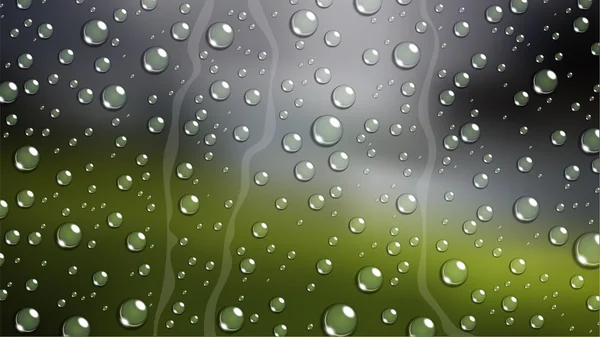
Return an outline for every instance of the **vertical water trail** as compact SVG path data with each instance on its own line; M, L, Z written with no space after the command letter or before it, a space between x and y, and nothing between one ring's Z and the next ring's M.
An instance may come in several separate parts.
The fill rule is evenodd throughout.
M429 116L430 112L429 102L431 86L434 77L434 73L440 50L437 32L428 13L428 6L427 1L423 0L418 2L420 6L421 14L422 18L432 26L431 31L434 37L434 42L432 54L427 72L419 100L418 117L426 137L428 146L428 151L427 164L422 175L417 184L417 192L420 208L423 233L422 238L422 246L427 248L427 215L428 195L432 176L435 165L438 140L436 138L430 123ZM418 287L421 295L436 313L441 321L444 332L449 336L471 336L471 335L457 328L453 322L448 317L429 291L427 285L427 249L422 248L418 273Z
M266 148L271 142L275 134L276 122L276 118L275 109L273 101L273 82L278 64L279 50L273 33L270 27L259 0L248 0L249 10L257 25L264 33L271 47L273 58L269 83L268 99L266 105L264 125L265 125L261 139L246 152L242 158L240 188L237 201L226 229L223 253L222 266L218 280L206 306L204 321L204 335L209 336L216 336L215 326L216 308L218 299L226 283L232 268L232 259L230 250L230 246L234 238L236 217L240 210L248 193L249 187L250 176L249 168L252 158L258 153Z
M212 14L214 5L214 0L206 0L200 11L198 16L193 26L189 41L187 43L187 53L192 63L192 72L190 77L182 87L177 92L173 100L171 116L171 124L167 141L163 155L163 184L165 192L166 220L166 245L165 268L161 293L154 318L154 326L153 335L156 336L161 315L171 296L175 286L175 277L171 262L171 250L176 244L177 238L170 229L170 226L173 213L171 189L170 182L172 177L172 173L179 147L179 116L183 101L192 84L201 72L201 65L199 57L199 45L206 27Z

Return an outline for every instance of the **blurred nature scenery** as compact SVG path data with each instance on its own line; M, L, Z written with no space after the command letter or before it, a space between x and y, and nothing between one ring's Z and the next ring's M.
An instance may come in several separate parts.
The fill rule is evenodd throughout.
M599 336L599 172L600 26L597 0L0 0L0 233L0 335L153 336Z

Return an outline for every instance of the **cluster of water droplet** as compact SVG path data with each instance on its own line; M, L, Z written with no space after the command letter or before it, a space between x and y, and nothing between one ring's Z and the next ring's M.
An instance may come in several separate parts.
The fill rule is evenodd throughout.
M350 154L335 147L346 136L340 113L350 113L360 96L352 86L340 83L327 93L336 113L319 115L305 130L287 133L279 141L283 151L290 154L300 152L306 140L300 134L308 134L318 147L331 149L325 161L333 172L344 172L351 166ZM293 46L300 52L318 31L322 43L333 49L344 43L342 32L332 29L321 33L318 12L332 6L333 0L315 0L318 10L302 9L295 11L288 20L291 33L298 39ZM89 48L101 46L108 42L115 48L121 41L111 35L110 26L128 21L129 12L120 7L113 12L112 22L92 18L81 27L81 40ZM337 302L324 309L322 317L323 332L332 336L352 335L358 328L358 312L349 305ZM454 75L451 87L435 94L441 107L453 106L464 88L468 88L477 71L487 68L489 58L483 53L476 53L469 58L471 69L464 69ZM128 101L127 84L121 83L106 85L98 95L89 88L79 88L75 96L78 103L88 105L99 99L102 108L114 112L125 108ZM544 98L558 90L559 77L554 69L544 68L533 73L529 89L523 88L512 95L512 103L517 107L527 107L531 99L530 92ZM598 268L598 232L585 232L572 242L576 262L584 268ZM450 152L486 140L478 123L468 122L461 125L456 134L446 135L442 141L443 150ZM421 48L413 41L398 42L389 54L394 65L402 72L417 68L421 61ZM118 320L123 327L134 328L144 325L148 319L148 304L136 298L123 301L118 309ZM237 31L228 23L221 21L210 23L205 33L206 43L217 52L233 46ZM149 46L140 56L142 70L151 75L163 74L172 63L169 52L162 46ZM260 316L256 312L246 317L244 311L236 306L226 306L218 312L218 326L224 332L240 332L247 318L252 324L258 322ZM460 259L452 258L440 265L440 283L450 287L461 287L469 278L469 266ZM20 86L10 81L0 82L0 104L14 103L22 95L36 95L43 86L39 80L29 79ZM357 291L367 294L378 292L384 285L383 270L371 265L357 268L355 283ZM540 217L541 207L534 196L522 196L513 202L512 215L519 223L532 223ZM69 250L78 247L83 241L82 227L75 223L66 222L57 226L55 241L60 249ZM528 11L528 0L511 0L505 10L500 4L487 7L484 14L488 23L494 25L501 22L506 14L521 15ZM36 170L41 162L41 154L35 146L25 145L14 152L14 169L24 173ZM586 155L597 155L600 147L600 130L596 127L584 129L577 140L579 149ZM24 308L16 314L15 327L19 332L34 332L40 324L40 315L34 308ZM360 18L376 23L376 16L384 5L382 0L353 0L351 4ZM231 101L236 91L226 79L217 79L210 84L206 95L216 102ZM410 336L434 335L437 331L433 320L427 317L414 317L406 327ZM91 330L89 322L84 317L72 316L62 324L63 335L89 335ZM301 184L315 179L317 163L302 159L294 164L292 175ZM414 213L420 205L415 194L407 192L397 195L394 209L404 216ZM195 193L178 196L178 210L183 216L194 216L200 211L200 199ZM125 246L131 253L145 250L148 241L144 233L135 230L125 236ZM208 111L200 108L183 127L185 136L196 136L201 130L199 123L207 119ZM554 247L565 246L569 240L569 231L563 226L554 226L548 232L548 242ZM357 56L365 66L372 67L387 59L376 48L366 48ZM171 38L176 41L187 41L191 34L190 24L178 20L170 28ZM35 205L36 196L32 190L22 189L15 197L17 208L28 209ZM264 95L257 89L247 89L238 97L249 107L259 105ZM329 67L319 67L311 75L318 86L332 83L333 74ZM457 20L452 27L454 37L465 40L471 33L471 26L467 21ZM146 128L152 134L163 133L167 124L160 115L148 118ZM362 217L352 217L346 226L352 234L361 235L367 229L367 222ZM525 274L528 266L524 258L512 258L506 268L513 275ZM189 162L181 162L175 168L177 179L187 180L194 176L194 166ZM489 205L478 205L475 212L478 222L485 223L491 221L495 210ZM320 275L330 275L335 264L328 257L315 261L315 270ZM262 240L269 235L269 227L264 221L251 224L251 236ZM578 181L582 170L574 164L560 169L562 176L569 182ZM111 71L112 62L108 57L97 57L92 64L98 75ZM254 274L258 261L245 256L239 263L239 272L244 275ZM309 195L307 205L310 210L319 211L325 207L325 196L316 193ZM69 186L76 177L66 168L56 173L55 182L61 187ZM528 156L521 156L516 163L516 171L524 174L533 171L534 160ZM242 143L250 139L250 129L243 124L232 129L233 140ZM474 188L484 190L490 185L490 175L481 172L474 175L471 182ZM587 32L590 20L580 15L572 21L572 31L582 34ZM517 311L519 300L514 296L505 296L501 302L502 311L509 313ZM41 23L37 29L37 37L43 40L50 39L55 32L51 23ZM58 62L64 66L73 63L76 56L73 50L66 48L58 52ZM129 175L120 175L115 182L119 191L131 190L135 180ZM270 299L269 308L272 313L282 313L286 308L285 298L277 296ZM17 245L22 238L18 229L8 229L3 237L6 245ZM399 316L395 309L387 308L380 313L382 324L394 324ZM465 314L457 324L465 332L476 328L476 317ZM549 136L551 144L558 147L567 143L566 131L556 130ZM123 215L116 211L108 214L106 221L109 228L119 228L123 223ZM476 220L466 219L460 228L465 235L474 235L480 227ZM106 271L96 271L91 278L95 287L103 287L109 282ZM17 59L18 68L25 69L32 68L34 57L24 52ZM404 97L412 97L418 90L414 82L405 81L399 90ZM401 243L394 239L384 247L391 258L401 254ZM364 131L375 134L381 126L376 118L368 118L364 123ZM269 173L259 170L252 178L258 187L269 183ZM539 329L545 324L542 314L533 314L529 322L530 328ZM483 288L471 292L472 303L483 303L487 297ZM587 310L598 311L599 295L590 295L586 300ZM296 84L292 79L284 79L279 87L285 94L294 91ZM431 23L418 20L413 29L418 34L426 34ZM152 11L157 7L157 0L140 0L141 10ZM570 280L571 289L582 289L584 282L583 276L575 275ZM40 245L42 234L36 231L28 235L29 245ZM206 133L202 141L207 147L217 143L216 133ZM278 324L273 329L273 335L284 336L289 332L286 324ZM333 200L342 197L342 186L332 186L328 194ZM403 126L396 123L389 126L389 134L394 137L402 134ZM448 240L438 240L435 244L436 251L443 253L449 249ZM9 214L9 203L0 199L0 220ZM397 271L403 275L411 269L408 260L397 263ZM287 198L281 197L274 202L276 210L285 210L288 206ZM172 304L172 312L178 316L185 311L184 301ZM120 149L128 144L127 136L119 136L113 142ZM591 0L577 0L578 8L585 11L591 7ZM31 5L31 0L17 0L17 7L26 11ZM149 159L144 153L136 157L137 166L145 166ZM150 274L150 265L144 264L137 270L142 277ZM48 85L57 85L59 74L50 74L47 79ZM590 168L596 175L600 170L600 163L596 156ZM38 288L38 281L31 278L26 285L31 292ZM191 10L190 4L181 4L180 13L186 16ZM454 192L449 191L444 194L444 201L451 202L456 198ZM591 47L592 55L600 55L600 48L597 41ZM503 249L497 246L491 253L496 258L502 257ZM9 115L6 121L8 125L17 124L17 115ZM399 109L405 115L411 111L410 104L402 104ZM413 247L419 246L420 239L414 235L408 242ZM268 58L267 52L261 51L256 55L261 62ZM10 31L10 38L18 38L21 32L16 28ZM329 246L338 245L338 237L333 236L328 239ZM411 5L412 0L396 0L401 7ZM204 96L199 94L193 98L196 104L203 104ZM483 156L484 163L492 163L493 155L488 153ZM504 31L506 35L514 35L515 28L509 25ZM438 14L445 10L441 3L432 8ZM215 269L215 263L209 260L204 267L208 270ZM208 59L209 51L200 51L199 59ZM220 68L212 64L209 72L215 76ZM158 97L150 94L148 104L156 104ZM443 166L449 166L452 160L449 156L442 159ZM237 72L239 78L247 76L247 70L243 68ZM72 80L68 85L73 89L78 88L78 80ZM241 11L237 16L240 21L246 20L247 14ZM496 71L505 72L507 64L499 64ZM60 110L52 109L51 118L58 118ZM376 157L376 149L369 149L367 157ZM438 77L442 79L447 76L446 70L439 70ZM294 100L294 106L302 107L304 99ZM386 204L390 196L382 195L378 200ZM362 134L356 138L359 143L365 142L366 136ZM307 286L307 291L314 292L316 285L312 283ZM483 247L483 239L474 241L477 248ZM470 117L477 117L480 110L472 109ZM515 40L521 44L526 38L519 34ZM97 186L90 185L87 192L94 194ZM399 229L395 227L389 232L393 236L398 235ZM404 162L408 155L404 151L398 158ZM68 273L77 274L77 267L71 266ZM580 110L579 103L573 103L571 110ZM398 277L392 277L389 284L398 284ZM226 200L226 208L232 208L233 200ZM508 317L505 325L512 325L515 319ZM279 116L284 120L289 114L283 110ZM203 158L210 160L214 154L207 152ZM293 259L297 253L290 251L287 258ZM150 172L142 175L143 180L150 179ZM3 289L0 299L5 299L8 293ZM93 164L87 164L86 171L93 171ZM542 283L549 277L545 274L539 277ZM87 245L91 249L96 244L92 239ZM175 323L170 319L165 326L172 327ZM557 40L560 35L556 31L551 38ZM116 117L111 123L118 125L121 121ZM402 172L407 177L411 175L411 169ZM267 251L275 251L274 245L268 245ZM196 258L190 258L189 265L196 264ZM544 58L540 55L535 62L542 63ZM86 130L86 136L93 134L92 128ZM528 129L524 126L519 132L526 134ZM78 139L72 138L69 143L75 145ZM559 53L554 56L557 61L563 57ZM214 228L219 231L223 225L219 223ZM4 264L4 256L0 255L0 265ZM409 130L413 133L417 126L412 125ZM148 212L156 206L150 203ZM25 21L25 28L33 24ZM190 322L199 320L194 315ZM293 6L298 0L289 0Z

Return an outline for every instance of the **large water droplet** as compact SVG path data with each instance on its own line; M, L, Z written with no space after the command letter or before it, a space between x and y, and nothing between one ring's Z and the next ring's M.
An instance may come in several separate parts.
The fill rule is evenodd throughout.
M14 82L6 81L1 83L0 84L0 103L5 104L11 103L15 101L18 96L19 90L18 91L18 87Z
M103 89L102 94L101 101L102 99L102 104L106 109L111 110L117 110L121 108L126 104L127 100L127 94L124 88L118 85L109 85Z
M416 209L418 205L418 202L415 196L411 194L406 193L399 196L397 200L396 205L398 211L403 214L409 214L413 213Z
M516 259L511 260L509 264L509 268L512 273L516 275L518 275L523 274L526 270L526 261L522 259L518 258L514 258Z
M341 140L343 133L343 128L342 124L338 118L332 116L326 115L317 118L312 126L312 135L313 139L318 145L325 146L332 146L336 144Z
M585 17L577 17L573 22L573 28L576 33L585 33L589 28L589 24L590 24L589 20Z
M178 22L174 24L173 25L171 29L171 35L174 40L179 41L183 41L185 40L190 36L191 32L190 26L185 22Z
M380 58L379 53L376 49L370 48L364 51L362 56L363 62L367 65L374 65L378 63L379 59Z
M137 252L141 251L146 247L147 241L146 237L143 233L139 232L132 232L127 236L126 241L126 245L128 250L132 252Z
M561 226L555 226L549 231L548 238L551 244L557 246L561 246L565 244L568 240L569 237L568 232L566 228Z
M515 203L513 209L513 213L515 217L518 221L528 223L536 220L540 212L540 208L537 200L531 197L525 196L518 199Z
M383 284L383 275L381 271L377 268L373 266L368 266L360 269L357 275L357 285L360 290L366 293L371 293L375 292L379 290Z
M289 153L293 153L298 152L301 148L303 143L300 135L296 133L288 133L283 137L282 142L282 146L285 151Z
M381 9L382 5L382 0L355 0L354 2L356 10L361 14L364 15L368 16L372 15L376 13Z
M556 74L551 70L545 69L537 72L533 79L533 88L536 93L542 95L546 95L552 93L556 88L558 84L558 79Z
M349 157L345 152L341 151L337 151L332 153L329 157L329 165L331 169L337 172L341 172L347 169L350 163Z
M596 268L599 266L600 254L600 235L597 233L589 232L580 236L576 241L574 245L574 250L576 259L579 264L584 267L592 268Z
M460 322L460 326L463 331L471 331L475 329L476 325L476 320L474 316L470 315L466 315L461 318Z
M122 326L126 328L136 328L141 326L145 324L147 320L149 314L147 306L144 302L138 299L128 299L121 304L118 312L119 316L119 321Z
M333 265L332 267L332 262L328 259L322 259L317 262L316 267L317 272L321 275L327 275L332 272Z
M24 172L31 171L38 167L40 160L40 156L38 151L35 147L29 146L23 146L16 151L14 157L14 164L16 169Z
M430 319L425 317L416 317L411 320L408 326L408 335L411 337L430 337L435 336L436 331L434 322Z
M90 323L84 318L79 316L74 316L67 319L63 324L62 328L62 332L63 336L89 336L91 331Z
M218 320L220 329L225 332L234 332L238 331L242 328L244 321L244 313L239 307L229 306L224 308L220 311Z
M296 178L300 181L305 182L309 181L314 177L315 173L315 168L314 164L308 161L300 161L295 165L294 170L294 174Z
M526 12L528 8L528 0L511 0L510 3L510 7L511 11L515 14L522 14Z
M456 259L452 259L447 261L442 265L441 272L442 281L447 285L452 286L459 286L463 284L467 280L468 276L468 270L467 266L463 261Z
M65 223L58 227L56 234L56 238L58 246L65 249L72 249L77 247L81 243L82 237L82 232L79 226L75 224L71 223Z
M212 24L209 28L207 32L207 40L210 46L216 49L222 50L227 48L233 43L235 35L233 28L229 24L222 22L217 22Z
M223 101L227 99L230 95L231 93L231 88L228 82L227 82L223 80L220 80L213 82L210 87L210 94L212 98L216 101Z
M587 154L595 154L599 152L600 144L600 129L596 128L590 128L585 131L581 136L580 141L580 147L583 152Z
M165 71L169 65L169 56L166 50L160 47L155 46L147 49L143 54L142 59L142 63L144 68L148 73L153 74L157 74L161 73Z
M417 66L420 61L421 55L419 47L415 43L411 42L402 42L395 47L393 54L395 64L402 69L411 69Z
M540 329L543 327L544 323L544 317L541 315L535 315L530 318L530 327L534 329Z
M351 107L355 103L356 97L355 91L349 86L345 85L342 85L335 88L332 93L332 100L334 105L338 108L343 109L347 109Z
M349 225L349 230L353 233L358 234L363 233L366 228L366 224L365 220L359 217L353 217L349 222L348 227Z
M109 33L109 29L107 25L104 21L95 19L85 22L82 32L82 36L85 43L91 46L98 46L104 44L108 39Z
M326 309L323 315L323 329L326 335L331 336L349 336L354 333L358 325L358 316L352 307L344 304L334 304Z
M486 20L491 23L497 23L501 21L503 17L503 11L501 7L496 5L492 5L487 8L485 13L486 15Z
M29 333L35 331L39 327L40 321L40 315L35 309L31 308L24 308L19 310L15 317L15 326L16 330L22 333Z
M293 33L299 37L306 37L310 36L315 33L318 27L318 19L316 15L311 11L306 9L302 9L294 13L291 18L290 22L291 28Z
M194 195L190 194L189 194L182 197L181 198L179 202L179 208L181 213L185 215L192 215L198 212L199 208L200 208L199 201L198 197Z
M474 123L466 123L461 127L460 134L462 140L466 143L472 143L476 142L479 138L481 133L480 129L478 125Z

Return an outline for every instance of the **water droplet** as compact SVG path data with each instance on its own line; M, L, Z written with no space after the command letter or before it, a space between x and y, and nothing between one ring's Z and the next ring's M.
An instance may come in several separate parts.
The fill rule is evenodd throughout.
M319 84L323 85L329 83L332 77L331 72L328 68L321 67L316 70L314 75L315 81Z
M317 118L312 126L312 135L313 139L318 145L325 146L332 146L336 144L341 140L343 133L343 128L342 124L338 118L332 116L326 115Z
M334 30L330 30L325 34L324 39L326 45L330 47L334 47L338 46L341 42L342 41L342 37L340 33L338 31Z
M516 310L518 306L518 301L516 297L512 296L507 296L502 299L501 303L502 309L506 312L512 312Z
M510 3L510 8L512 13L517 14L522 14L526 12L528 8L528 0L511 0Z
M460 326L463 331L471 331L475 329L476 325L476 320L474 316L468 315L467 316L463 316L460 321Z
M146 237L143 233L139 232L131 232L127 237L126 241L127 249L132 252L138 252L143 250L146 246L147 242Z
M585 17L577 17L573 22L573 28L576 33L584 33L588 30L589 26L589 20Z
M8 81L7 81L0 83L0 103L5 104L14 102L18 96L18 88L16 84L12 82Z
M222 331L227 332L234 332L238 331L242 328L244 321L244 313L239 307L229 306L222 309L219 314L219 326Z
M32 207L35 202L35 197L34 193L30 190L21 190L17 195L16 202L17 200L17 205L21 208L28 208Z
M185 215L192 215L198 212L198 211L200 207L199 203L199 199L195 195L189 194L185 195L180 199L179 204L179 208L181 213Z
M588 310L593 311L599 311L600 303L600 296L596 295L592 295L587 298L586 303Z
M171 35L174 40L179 41L183 41L187 39L190 36L191 32L190 26L185 22L178 22L174 24L173 24L171 28Z
M544 317L541 315L535 315L531 317L529 322L532 329L540 329L543 327L544 323Z
M158 74L164 72L168 68L169 64L169 56L166 50L160 47L149 47L143 54L142 59L142 63L145 71L151 74Z
M91 46L97 46L101 45L107 41L109 34L109 29L107 25L104 21L95 19L85 22L82 32L82 36L85 43Z
M461 127L460 134L462 141L466 143L473 143L480 139L479 138L481 133L480 129L478 125L474 123L466 123Z
M331 169L337 172L341 172L347 169L350 163L349 157L345 152L341 151L336 151L331 154L329 158L329 165Z
M228 82L227 82L223 80L220 80L213 82L210 87L210 94L212 98L216 101L223 101L227 99L230 95L231 93L231 88ZM244 95L246 96L249 95L248 92ZM254 97L251 93L250 95Z
M381 8L382 4L382 0L355 0L354 2L356 10L361 14L367 16L373 15L374 14L378 12Z
M316 31L319 25L317 16L311 11L306 9L302 9L294 13L291 18L290 22L291 28L293 33L299 37L307 37L313 35Z
M580 141L580 147L583 152L587 154L595 154L599 152L600 146L600 129L596 128L590 128L585 131L581 136Z
M487 8L485 13L486 15L486 20L490 23L497 23L501 21L503 17L503 11L501 7L496 5L492 5Z
M487 205L483 205L478 208L476 213L479 220L483 222L487 222L491 220L493 217L494 213L492 207Z
M568 240L569 237L568 232L566 228L561 226L555 226L549 231L548 238L551 244L555 246L561 246L565 244Z
M415 196L411 194L403 194L398 197L398 198L396 203L397 209L400 213L405 214L409 214L413 213L416 209L418 205L418 202Z
M364 51L362 55L363 62L367 65L371 66L377 64L380 58L379 53L376 49L370 48Z
M35 147L29 146L23 146L16 151L14 157L14 164L16 169L23 172L27 172L36 169L39 164L40 160L40 155L38 151Z
M89 336L91 332L91 328L89 322L85 318L78 316L73 316L64 321L62 328L62 332L63 336Z
M600 254L600 236L598 233L588 232L589 233L582 234L576 241L574 245L575 256L577 261L581 266L591 268L596 268L599 266Z
M468 276L468 269L466 264L460 260L456 259L452 259L447 261L442 265L441 272L442 281L447 285L452 286L459 286L463 284L467 280Z
M118 85L109 85L103 89L102 94L102 104L106 109L111 110L117 110L121 108L126 104L127 100L127 94L124 88Z
M529 95L527 92L523 91L520 91L516 93L513 98L513 101L515 105L520 107L525 106L528 104L529 100Z
M368 293L372 293L376 292L380 289L383 284L383 275L381 271L377 268L373 266L368 266L360 269L357 275L356 281L359 289L363 292Z
M471 294L471 299L473 303L479 304L484 302L486 298L486 294L484 290L482 289L476 289L478 290L474 290Z
M522 157L518 159L517 163L517 167L520 172L525 173L529 172L532 170L533 166L533 160L529 157Z
M16 313L15 320L15 326L16 330L22 333L29 333L35 331L39 327L40 323L40 315L35 309L31 308L23 308Z
M408 325L408 335L411 337L430 337L435 336L436 332L435 326L434 322L430 319L426 317L416 317L411 320Z
M254 89L247 90L244 96L245 103L251 106L254 106L260 103L261 99L261 94L258 90ZM222 81L226 84L227 82Z
M149 314L147 306L144 302L138 299L128 299L121 304L119 310L119 321L122 326L126 328L136 328L141 326L145 324L147 320Z
M142 8L143 9L147 11L151 11L155 9L157 5L158 0L140 0L140 4Z
M467 36L470 32L470 26L467 22L463 21L458 21L460 22L455 23L454 28L453 26L454 35L460 38L463 38Z
M476 188L481 189L483 189L487 187L489 183L489 178L486 174L482 173L478 173L480 174L475 175L473 179L473 184Z
M315 173L315 165L308 161L300 161L295 165L294 170L294 174L296 178L300 181L304 182L309 181L314 177Z
M334 105L338 108L343 109L347 109L351 107L355 103L356 97L355 91L349 86L345 85L342 85L335 88L332 93L332 101Z
M509 264L509 268L512 273L516 275L518 275L523 274L526 270L526 264L525 260L518 258L514 258L516 259L511 260Z
M556 88L558 84L558 79L556 74L551 70L545 69L537 72L533 79L533 88L536 93L542 95L546 95L552 93Z
M564 175L565 179L570 181L574 181L578 179L580 175L580 170L578 166L574 165L570 165L566 167L564 171Z
M106 285L108 281L108 274L104 271L98 271L93 274L92 279L93 284L98 287L102 287Z
M513 209L513 213L516 219L521 222L527 223L536 220L540 212L540 208L537 200L531 197L525 196L518 199L515 203Z
M402 69L408 70L413 68L417 66L420 61L421 55L420 50L418 46L412 42L402 42L396 46L393 53L394 59L395 64Z
M82 232L79 226L75 224L71 223L65 223L58 227L56 234L56 238L58 246L64 249L72 249L77 247L81 243L82 237Z

